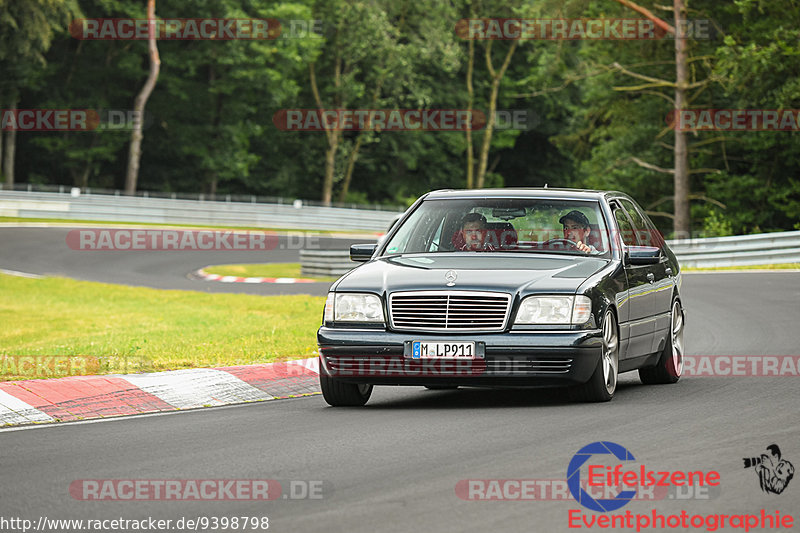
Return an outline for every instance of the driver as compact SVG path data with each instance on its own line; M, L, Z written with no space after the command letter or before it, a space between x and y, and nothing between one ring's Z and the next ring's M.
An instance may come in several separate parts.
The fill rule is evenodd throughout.
M495 248L489 243L484 243L484 239L487 231L487 219L480 213L473 212L464 216L461 222L461 228L460 233L464 240L456 246L461 250L492 250Z
M563 230L564 238L576 243L576 248L581 251L588 254L596 254L600 252L594 246L585 243L591 232L591 228L588 218L581 212L577 210L573 210L560 218L559 221L563 226Z

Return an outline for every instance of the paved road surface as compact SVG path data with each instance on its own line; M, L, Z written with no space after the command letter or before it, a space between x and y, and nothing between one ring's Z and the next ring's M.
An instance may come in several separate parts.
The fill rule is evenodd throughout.
M71 228L24 228L0 227L0 268L38 274L58 275L78 279L156 288L272 295L279 294L302 294L325 295L331 283L297 284L268 284L222 283L188 278L187 274L208 265L250 263L299 262L300 247L347 250L351 243L375 241L324 237L315 234L310 238L297 231L281 236L275 249L266 251L221 250L217 251L144 251L91 251L71 249L67 244L67 236Z
M710 500L632 502L619 511L673 513L756 513L762 509L800 515L800 479L795 478L782 495L762 494L755 472L743 469L742 458L761 455L769 444L778 443L787 459L800 468L800 398L798 378L685 378L672 386L643 386L635 375L625 374L613 402L599 405L571 404L554 391L429 391L418 388L377 388L367 408L331 409L319 396L166 415L0 432L0 517L49 518L148 518L269 516L271 531L299 532L520 531L547 532L568 531L568 511L581 508L575 501L481 502L459 500L454 489L462 479L563 479L572 454L591 441L609 440L623 445L651 470L717 470L722 476L721 493ZM688 311L686 341L690 354L786 355L800 353L800 273L686 275L683 294ZM74 500L67 489L75 479L202 479L263 478L283 481L322 480L324 489L322 500L255 502L89 502Z

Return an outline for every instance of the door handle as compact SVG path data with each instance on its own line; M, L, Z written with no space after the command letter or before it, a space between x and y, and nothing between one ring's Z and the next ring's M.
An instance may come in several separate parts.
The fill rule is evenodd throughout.
M654 283L655 277L653 273L648 273L647 275L647 279L650 283Z
M672 276L672 270L671 268L667 268L666 267L665 272L668 276Z

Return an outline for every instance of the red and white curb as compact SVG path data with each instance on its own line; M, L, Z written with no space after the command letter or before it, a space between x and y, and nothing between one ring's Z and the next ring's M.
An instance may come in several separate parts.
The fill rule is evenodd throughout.
M0 382L0 426L69 421L207 407L308 395L318 393L318 357L284 362L209 369L205 368L137 374L76 376L55 379Z
M196 277L201 278L207 281L217 281L227 283L276 283L280 284L303 283L312 283L319 282L319 280L304 278L276 278L254 277L223 276L215 274L210 274L204 271L204 269L200 269L192 273Z

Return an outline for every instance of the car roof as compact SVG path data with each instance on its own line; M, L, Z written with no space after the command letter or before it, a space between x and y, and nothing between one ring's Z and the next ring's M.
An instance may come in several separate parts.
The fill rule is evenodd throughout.
M543 198L541 197L564 199L599 200L608 196L621 196L625 197L628 195L615 191L607 191L584 189L554 188L490 188L486 189L453 189L433 191L427 194L426 199L461 199L478 197L483 198Z

